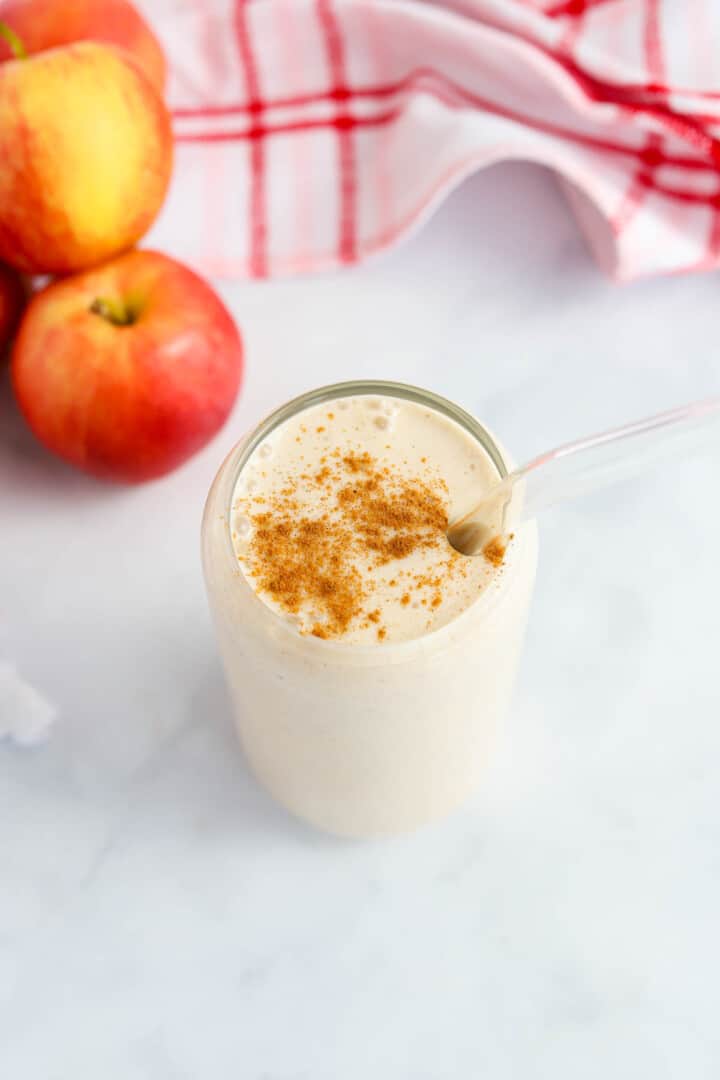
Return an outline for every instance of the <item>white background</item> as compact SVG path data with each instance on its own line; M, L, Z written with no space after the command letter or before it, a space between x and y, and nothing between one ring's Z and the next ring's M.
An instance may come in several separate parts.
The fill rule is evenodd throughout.
M445 823L393 841L351 845L323 837L292 821L254 784L236 744L206 608L198 558L198 529L205 492L224 454L246 428L290 395L335 379L380 376L419 383L454 399L486 421L521 460L560 441L720 390L718 275L658 280L620 288L603 278L590 259L550 175L517 164L495 168L467 182L409 244L365 268L310 280L219 286L247 337L247 376L241 400L224 433L186 467L164 481L131 490L102 486L55 461L33 442L13 413L7 385L0 395L0 649L62 712L49 744L32 752L0 745L0 1074L8 1080L566 1080L703 1080L720 1075L716 974L720 960L720 772L718 444L697 458L549 514L542 523L539 580L516 697L498 756L474 804Z

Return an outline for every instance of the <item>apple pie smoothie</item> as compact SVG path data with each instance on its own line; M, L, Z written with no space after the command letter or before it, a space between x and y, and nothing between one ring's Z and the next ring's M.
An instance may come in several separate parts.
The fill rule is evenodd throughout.
M211 608L236 711L238 732L255 773L275 797L296 815L330 832L358 837L402 831L448 813L476 788L511 690L535 575L537 533L527 525L506 545L490 544L483 556L469 558L456 552L445 538L448 521L464 515L507 469L504 457L486 430L458 407L429 393L394 383L345 383L311 393L278 410L232 452L222 467L209 494L203 525L203 560Z

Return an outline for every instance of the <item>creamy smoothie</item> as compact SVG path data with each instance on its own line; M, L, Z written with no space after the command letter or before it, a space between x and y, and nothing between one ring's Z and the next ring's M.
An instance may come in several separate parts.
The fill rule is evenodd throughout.
M508 544L490 543L482 556L471 558L456 553L445 538L448 521L464 515L505 471L504 458L488 434L467 414L430 394L393 384L367 383L329 387L282 408L231 454L217 477L207 503L203 532L204 567L220 647L236 707L239 733L253 769L277 799L297 815L334 833L361 836L404 830L444 814L463 801L477 784L511 687L535 573L536 543L534 527L525 527Z

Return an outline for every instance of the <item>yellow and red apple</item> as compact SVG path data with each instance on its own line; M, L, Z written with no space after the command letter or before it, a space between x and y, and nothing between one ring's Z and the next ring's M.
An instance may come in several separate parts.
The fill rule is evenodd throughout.
M24 284L18 274L10 268L0 263L0 361L16 329L25 301L26 296Z
M115 46L123 50L145 74L161 95L164 91L166 67L163 51L157 38L136 8L126 0L0 0L0 19L21 41L28 55L81 40L91 40ZM13 54L9 44L0 39L0 62L11 58Z
M48 50L27 58L0 62L0 259L28 273L62 273L93 266L134 245L150 226L164 200L172 169L172 138L168 111L147 78L114 48L88 41Z
M50 450L90 473L115 481L138 482L168 473L208 442L226 420L240 386L243 366L243 344L232 317L212 289L189 269L162 254L135 250L91 271L54 282L32 299L24 315L12 352L12 381L19 406L33 432Z

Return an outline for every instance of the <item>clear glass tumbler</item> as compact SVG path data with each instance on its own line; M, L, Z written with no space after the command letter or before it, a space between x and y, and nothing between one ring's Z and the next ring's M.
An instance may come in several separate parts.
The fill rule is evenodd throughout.
M277 410L231 451L218 473L207 499L202 530L203 564L210 606L234 706L238 733L254 773L276 799L295 815L333 834L361 837L405 831L443 816L462 803L479 784L496 730L510 698L535 578L538 539L534 522L523 525L509 549L498 587L484 591L472 605L450 623L418 639L377 645L354 645L302 635L257 597L239 567L230 536L231 504L236 481L253 450L277 426L308 407L345 396L380 395L417 402L444 415L473 436L502 479L511 465L488 431L461 408L429 392L395 383L369 381L338 384L306 394Z

